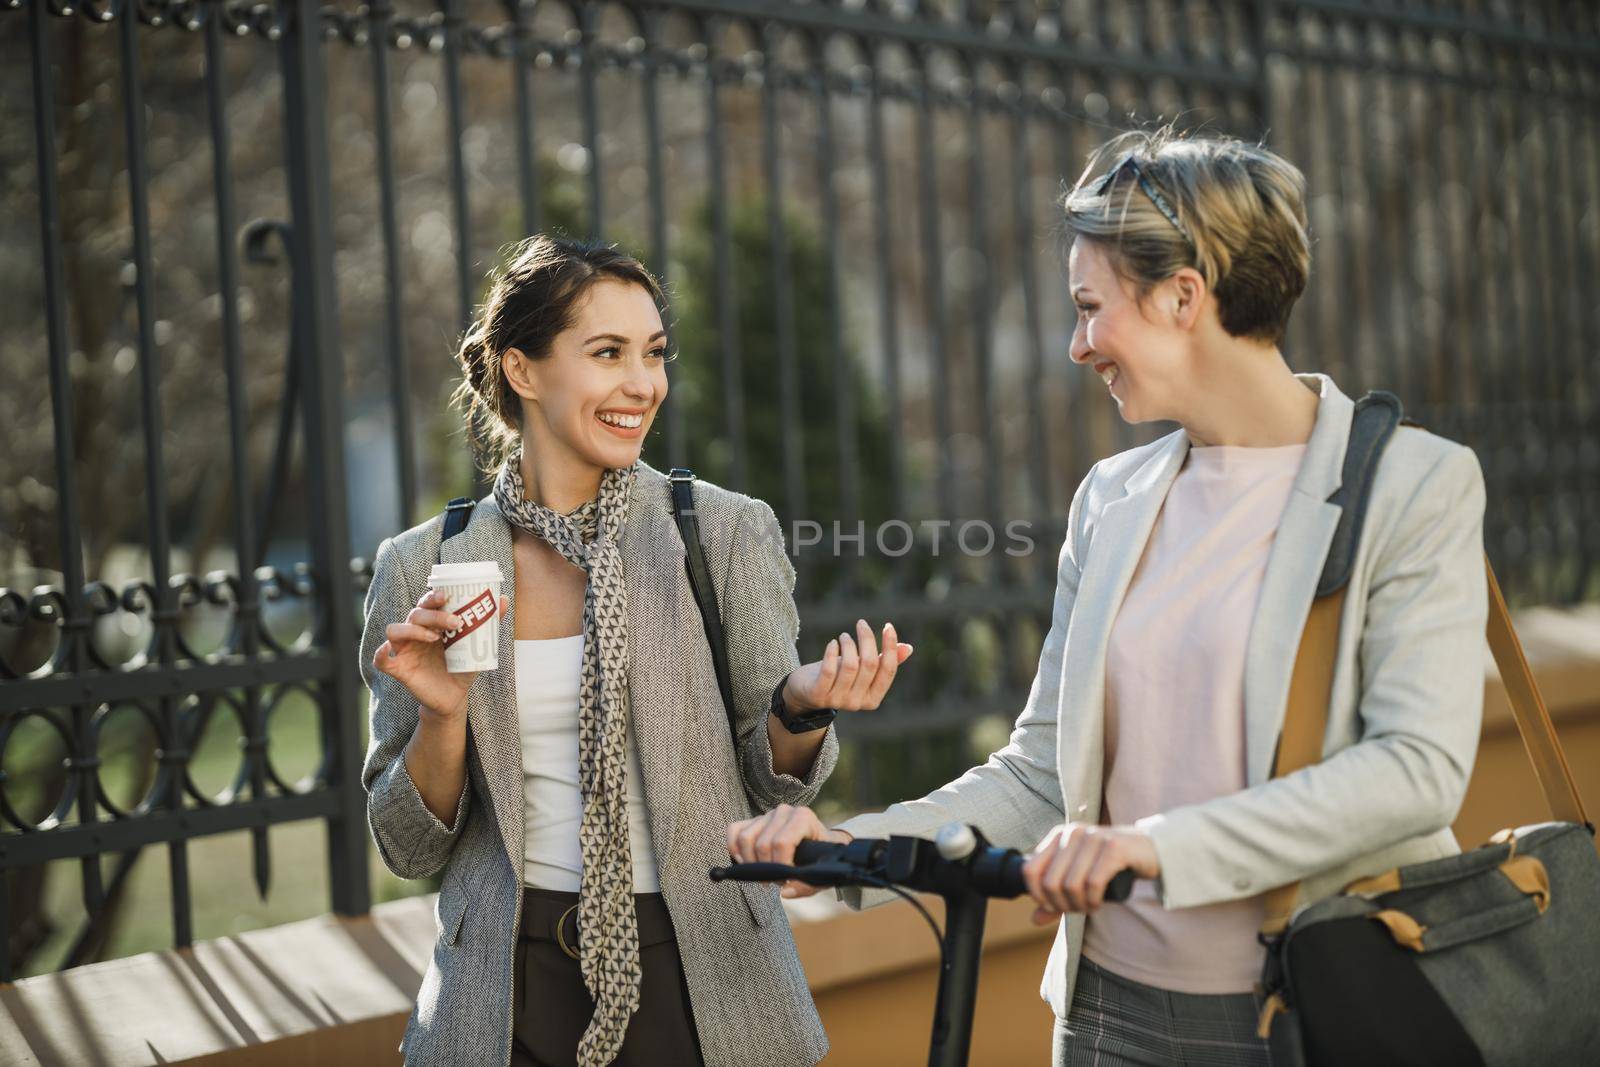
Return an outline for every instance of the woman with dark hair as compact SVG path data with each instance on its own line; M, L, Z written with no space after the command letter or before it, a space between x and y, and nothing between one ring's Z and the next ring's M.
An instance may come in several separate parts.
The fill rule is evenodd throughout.
M371 831L386 866L404 879L444 874L437 906L439 936L401 1047L409 1065L814 1064L828 1049L784 913L771 886L710 882L707 871L725 860L725 825L758 812L812 802L836 761L833 712L875 709L912 650L885 624L881 644L865 620L829 642L820 661L799 664L793 572L774 513L762 502L700 481L693 502L724 629L733 709L725 709L664 476L640 461L640 449L667 392L663 293L642 264L610 247L537 236L512 249L459 353L469 427L489 454L495 485L459 534L444 539L438 517L382 543L366 605L362 671L371 690L371 741L363 770ZM428 583L434 563L493 562L512 580L502 600L498 667L478 675L446 671L443 639L463 624Z
M1063 205L1071 245L1068 286L1078 315L1069 358L1100 376L1125 422L1175 421L1176 432L1096 463L1075 493L1059 558L1053 616L1030 695L1007 746L957 780L923 797L826 829L807 808L772 813L729 827L729 851L739 859L788 862L799 839L934 833L948 819L973 824L998 845L1033 851L1025 871L1038 922L1058 924L1041 991L1054 1010L1056 1065L1266 1064L1270 1056L1256 1025L1269 890L1318 901L1361 877L1459 852L1451 828L1475 757L1482 703L1487 593L1481 541L1486 493L1472 450L1408 425L1396 430L1372 473L1362 535L1343 602L1321 762L1275 778L1272 771L1298 645L1340 515L1343 465L1356 405L1325 374L1293 374L1278 347L1310 271L1302 173L1265 147L1222 137L1182 138L1139 130L1102 145ZM1125 868L1142 878L1125 905L1104 906L1106 885Z

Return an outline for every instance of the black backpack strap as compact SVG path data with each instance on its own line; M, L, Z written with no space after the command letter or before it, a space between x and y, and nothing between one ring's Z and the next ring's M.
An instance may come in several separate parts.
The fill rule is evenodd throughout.
M738 738L729 674L726 640L711 576L700 537L693 495L694 472L686 468L673 468L669 473L673 514L686 550L686 569L691 587L700 611L721 695L735 742Z
M459 497L449 501L444 511L442 535L440 542L440 558L442 562L442 547L444 541L460 533L467 525L475 504L473 498Z
M1384 449L1403 416L1402 403L1393 393L1373 390L1356 403L1343 465L1341 485L1327 500L1342 509L1316 593L1319 598L1336 592L1348 582L1358 548L1375 472Z

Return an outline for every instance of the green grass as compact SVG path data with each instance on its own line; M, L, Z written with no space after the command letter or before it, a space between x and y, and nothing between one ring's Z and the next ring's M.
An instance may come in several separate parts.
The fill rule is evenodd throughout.
M269 897L261 899L254 883L250 835L244 831L191 840L188 844L193 932L196 941L219 938L325 914L331 910L325 825L315 820L275 826L267 833L273 863ZM175 946L168 847L145 848L128 878L126 900L102 957L109 960ZM19 972L19 977L58 971L85 921L79 861L59 861L49 865L45 910L55 931ZM401 881L383 868L374 851L369 849L369 866L374 903L431 891L428 883ZM115 864L114 855L101 858L102 872L108 880Z
M266 900L255 887L251 834L245 830L187 841L193 938L208 940L321 915L331 911L326 826L320 819L276 825L267 831L272 873ZM175 946L169 846L144 848L128 876L125 900L101 958L117 958ZM18 970L19 978L59 970L85 923L81 860L63 860L47 864L44 902L52 933ZM141 781L147 781L153 769L146 755L151 744L147 722L138 712L124 708L107 720L102 735L102 779L110 799L124 808L136 802ZM62 757L61 741L52 729L36 720L26 724L6 751L7 791L26 817L37 820L57 798L44 796L40 771ZM280 775L292 786L314 771L321 758L314 706L306 693L288 693L269 721L270 756ZM240 762L239 727L232 713L215 714L196 745L190 766L196 788L212 796L231 785ZM384 868L369 840L367 853L373 903L431 892L433 882L399 880ZM112 853L99 858L103 878L108 885L120 857ZM357 762L366 749L364 714Z

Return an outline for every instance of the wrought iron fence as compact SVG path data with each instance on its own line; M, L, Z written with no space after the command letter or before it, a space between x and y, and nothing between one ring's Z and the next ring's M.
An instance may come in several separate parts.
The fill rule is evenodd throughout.
M1600 579L1600 312L1589 296L1600 262L1600 29L1589 4L1358 3L1339 0L646 2L232 3L209 0L6 0L0 26L6 129L31 131L28 144L0 141L14 183L7 232L33 231L0 270L23 300L0 329L0 354L19 427L34 410L38 432L15 448L0 602L0 871L18 877L50 860L80 860L87 922L68 964L91 955L104 902L146 845L169 855L175 943L193 940L186 843L198 836L249 829L259 891L272 879L267 828L291 820L325 820L334 912L357 915L369 907L354 613L375 538L422 519L473 477L439 415L450 340L470 313L497 246L549 226L620 240L639 250L675 291L673 398L647 454L772 500L798 547L804 641L861 617L894 619L920 649L888 709L851 719L831 802L855 807L942 780L1023 703L1049 616L1056 553L1072 488L1096 458L1140 440L1063 355L1071 322L1050 208L1090 146L1132 117L1264 137L1307 170L1316 243L1313 281L1285 348L1295 366L1330 370L1347 390L1393 388L1427 424L1477 449L1490 483L1490 553L1524 601L1591 598ZM126 714L145 720L157 770L130 805L112 800L101 780L101 731ZM11 741L25 722L56 733L65 764L36 813L7 798L23 777ZM299 782L276 769L268 724L286 700L315 709L320 762ZM137 431L133 517L111 519L128 490L74 405L115 412ZM196 740L229 712L238 722L240 764L228 788L207 793L189 773ZM143 545L135 577L112 582L95 567L123 540ZM138 406L108 404L98 375L136 372ZM226 501L225 536L196 516L200 498ZM9 878L0 879L0 928L14 928ZM220 368L221 397L197 386ZM99 857L121 855L108 886ZM0 981L15 966L0 938Z

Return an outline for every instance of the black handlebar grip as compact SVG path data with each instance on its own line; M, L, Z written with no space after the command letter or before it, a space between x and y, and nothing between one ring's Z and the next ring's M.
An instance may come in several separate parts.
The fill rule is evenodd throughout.
M816 840L803 840L796 845L793 865L800 866L830 861L836 859L846 846L837 842Z
M1108 884L1104 893L1104 901L1118 903L1126 901L1131 894L1136 875L1133 869L1125 868L1114 876Z
M771 882L787 880L792 871L788 865L765 863L744 863L712 868L709 873L711 880L720 882L726 880L754 882Z
M1010 897L1020 896L1028 893L1022 871L1027 857L1013 853L1004 860L999 875L1001 892L992 895ZM1136 875L1132 868L1125 868L1114 876L1105 889L1103 898L1105 902L1118 903L1125 902L1131 894Z
M1023 874L1023 870L1027 857L1019 853L1011 852L1003 861L999 875L1001 892L995 895L1010 898L1026 895L1028 891Z

